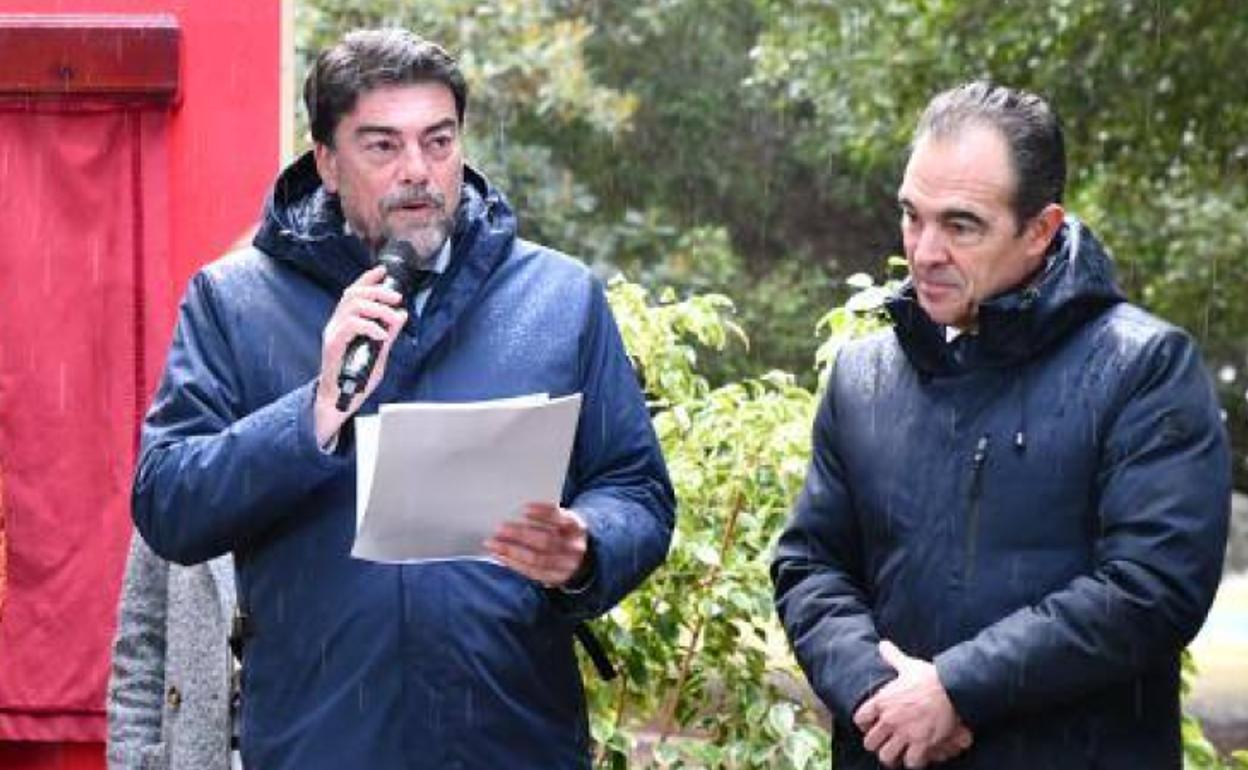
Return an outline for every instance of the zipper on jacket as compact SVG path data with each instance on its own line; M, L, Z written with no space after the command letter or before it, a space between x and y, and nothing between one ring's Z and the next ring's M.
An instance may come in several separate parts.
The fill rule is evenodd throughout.
M966 538L966 562L964 572L964 585L969 585L973 575L976 558L981 501L983 469L986 461L990 437L985 433L979 439L972 457L972 473L968 497L968 512Z

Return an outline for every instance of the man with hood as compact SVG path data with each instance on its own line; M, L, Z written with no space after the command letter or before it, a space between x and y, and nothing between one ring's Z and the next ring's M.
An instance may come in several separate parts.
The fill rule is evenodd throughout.
M909 279L887 306L894 327L844 347L835 364L814 424L812 463L771 568L779 614L807 678L834 715L837 770L947 763L960 768L1180 768L1180 650L1198 631L1217 589L1226 534L1230 481L1229 451L1212 385L1189 336L1125 301L1112 282L1110 259L1090 231L1061 208L1066 163L1060 124L1045 100L1025 92L977 81L939 94L922 115L898 196Z
M517 237L516 219L501 193L462 160L466 85L457 63L439 47L399 29L352 32L317 58L304 86L314 148L279 176L253 247L228 256L197 273L187 290L161 385L145 422L133 494L135 524L158 555L187 565L233 551L244 628L241 743L247 768L589 768L590 752L585 701L572 640L578 623L610 609L665 558L674 522L673 493L644 402L599 282L579 262ZM582 409L561 501L535 501L520 519L504 524L485 545L494 561L461 560L419 565L376 564L349 557L355 530L355 458L350 415L390 402L484 400L538 392L582 395ZM337 409L337 378L348 342L362 334L381 343L375 371L344 412ZM410 244L421 287L404 307L373 255L393 239ZM421 479L413 478L410 494L421 495Z

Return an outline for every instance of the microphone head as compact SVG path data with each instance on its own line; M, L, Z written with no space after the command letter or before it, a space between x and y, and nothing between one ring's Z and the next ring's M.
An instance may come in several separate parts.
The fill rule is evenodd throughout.
M386 241L379 251L377 259L379 264L385 267L387 278L397 284L396 288L405 298L410 296L416 277L413 267L419 260L419 256L412 244L405 240L393 238Z

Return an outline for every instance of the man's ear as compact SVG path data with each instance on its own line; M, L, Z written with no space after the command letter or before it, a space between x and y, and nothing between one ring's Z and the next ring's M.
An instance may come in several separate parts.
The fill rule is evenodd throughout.
M1063 207L1056 203L1049 203L1025 225L1024 233L1026 253L1029 257L1038 258L1045 254L1053 238L1064 221L1065 215Z
M333 148L326 144L317 141L314 145L314 157L318 173L326 190L335 195L338 191L338 174L336 153Z

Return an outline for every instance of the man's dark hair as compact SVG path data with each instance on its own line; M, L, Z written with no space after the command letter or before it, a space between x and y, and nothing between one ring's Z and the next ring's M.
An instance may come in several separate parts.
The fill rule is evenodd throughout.
M1044 99L1032 93L999 85L986 81L973 81L940 93L931 100L919 120L915 135L915 145L926 136L937 138L951 137L970 125L982 125L997 129L1006 141L1016 181L1012 204L1019 230L1049 203L1061 203L1066 179L1066 164L1063 132L1057 115Z
M463 125L467 96L467 85L456 60L437 44L423 39L405 30L395 29L359 30L349 32L334 46L321 52L305 80L303 96L313 140L332 147L334 130L342 117L353 109L360 95L375 88L433 82L444 84L454 95L458 120Z

